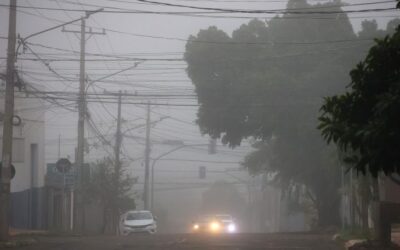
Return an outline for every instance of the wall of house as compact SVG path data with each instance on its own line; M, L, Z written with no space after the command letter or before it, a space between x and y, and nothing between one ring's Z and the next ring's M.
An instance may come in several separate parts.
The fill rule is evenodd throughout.
M14 126L13 137L13 164L16 169L16 174L11 183L11 222L13 227L20 228L45 228L44 215L45 194L44 187L45 165L44 151L45 143L45 114L44 103L40 100L33 98L27 98L25 93L16 91L15 96L15 115L21 118L21 125ZM4 95L0 95L0 112L4 113ZM3 126L2 120L0 123L0 138L2 138ZM2 143L0 143L0 156L2 152Z

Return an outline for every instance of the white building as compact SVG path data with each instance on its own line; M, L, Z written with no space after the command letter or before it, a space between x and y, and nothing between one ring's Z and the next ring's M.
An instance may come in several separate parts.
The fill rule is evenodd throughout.
M45 145L45 106L42 101L26 94L25 90L19 91L16 87L15 92L15 122L17 123L20 117L20 124L15 125L13 131L13 148L12 163L16 169L16 174L11 183L11 223L12 227L21 228L45 228L45 219L43 215L45 210L45 194L44 187L45 165L44 155ZM0 136L2 139L3 128L4 98L5 82L1 80L0 91ZM0 146L0 156L2 152L2 140Z

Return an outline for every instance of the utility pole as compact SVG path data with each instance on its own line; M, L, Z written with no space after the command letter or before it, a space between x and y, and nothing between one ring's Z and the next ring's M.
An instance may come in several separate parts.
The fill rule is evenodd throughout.
M150 131L151 127L150 120L150 102L148 102L147 105L147 110L146 129L146 137L145 156L145 171L144 190L144 209L147 210L149 209L149 185L150 165Z
M85 85L86 78L85 65L85 56L86 34L92 35L97 34L105 35L105 32L93 32L92 30L86 31L86 18L99 11L92 12L87 12L85 17L81 18L81 31L66 30L63 25L62 31L72 33L80 33L80 68L79 87L78 110L78 139L76 157L76 165L78 169L79 177L77 185L77 192L75 196L76 200L75 205L76 205L75 212L75 216L74 231L77 233L82 233L84 230L85 221L83 196L82 192L84 172L84 150L85 146L84 131L84 126L86 114L87 113L86 106L86 100L85 96L86 92Z
M59 134L58 141L58 159L60 159L61 155L61 134Z
M7 56L6 88L5 93L5 105L3 125L3 139L2 163L0 185L0 241L6 241L9 237L9 212L11 171L12 155L13 126L14 106L14 85L15 63L16 29L16 0L10 0L9 17L8 45Z
M85 26L86 20L82 18L81 22L80 43L80 72L79 91L78 108L79 112L78 117L78 133L77 156L77 165L79 169L79 173L78 188L79 192L77 196L77 200L76 221L75 225L77 232L84 232L84 222L85 218L84 213L84 207L82 189L83 183L84 169L84 122L86 113L85 88L85 60L86 28Z
M121 129L121 119L122 121L121 115L122 97L121 91L119 91L118 102L118 106L117 125L116 137L115 154L115 170L118 175L119 172L121 167L120 158L120 149L122 140Z
M118 193L119 187L118 189L120 178L121 165L120 158L120 150L122 141L121 128L121 120L122 120L121 116L122 96L121 91L119 91L118 100L118 105L117 126L116 136L115 151L115 164L114 185L115 191L114 196L118 198ZM113 215L113 227L114 231L118 234L118 229L119 229L118 225L119 217L119 208L117 204L114 204Z

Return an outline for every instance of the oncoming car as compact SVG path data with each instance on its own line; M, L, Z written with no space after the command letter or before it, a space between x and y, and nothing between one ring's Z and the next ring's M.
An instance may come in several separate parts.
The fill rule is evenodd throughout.
M120 224L121 230L120 230L122 235L128 235L134 233L146 233L153 234L157 232L157 225L155 217L154 217L150 211L144 210L142 211L129 211L122 215L121 218Z
M196 221L191 225L191 231L195 233L218 233L216 234L225 233L231 234L237 232L237 226L232 216L225 214L217 214L219 215L207 216L203 217Z

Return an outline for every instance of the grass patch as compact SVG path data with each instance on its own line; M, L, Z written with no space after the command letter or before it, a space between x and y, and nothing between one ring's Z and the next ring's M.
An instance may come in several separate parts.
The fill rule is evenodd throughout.
M344 241L359 239L373 240L374 238L374 236L372 230L368 229L369 230L365 230L361 228L354 228L352 229L345 229L340 231L339 234L340 239Z

